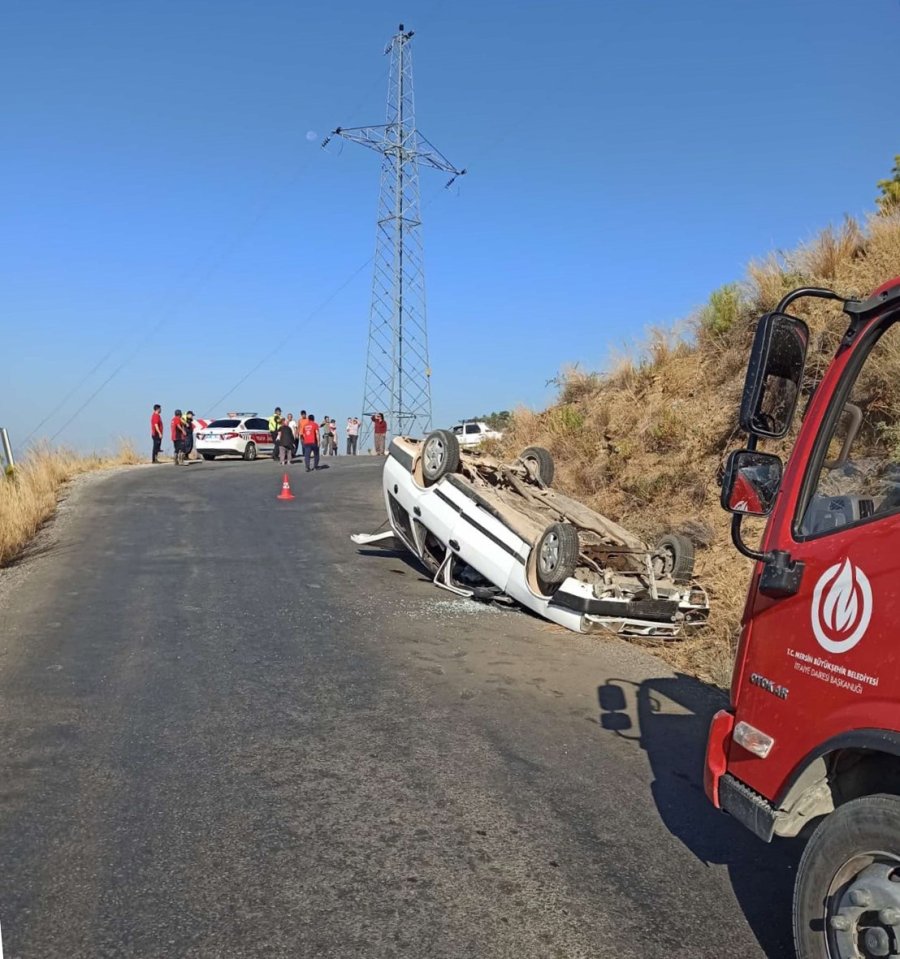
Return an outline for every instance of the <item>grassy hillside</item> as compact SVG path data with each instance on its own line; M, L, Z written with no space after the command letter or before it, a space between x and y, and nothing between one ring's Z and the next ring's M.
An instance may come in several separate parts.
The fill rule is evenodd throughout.
M745 280L719 288L682 333L655 329L634 357L624 359L606 373L589 373L575 367L561 374L558 402L544 412L517 411L504 443L511 452L536 443L552 450L557 464L558 486L651 540L673 527L689 534L698 546L697 575L710 593L712 609L710 626L686 641L668 645L664 653L674 665L724 685L728 681L751 564L732 548L728 517L718 505L720 467L728 451L744 444L736 422L744 374L757 316L774 307L785 291L801 285L828 285L843 295L864 297L877 286L900 273L900 214L873 217L864 227L849 219L839 228L829 228L801 249L751 264ZM808 375L810 388L832 356L847 323L836 304L805 299L791 309L809 323L812 333ZM880 402L897 412L893 422L900 422L900 355L880 371ZM767 448L784 453L791 443Z
M63 449L40 448L29 453L13 472L6 476L0 471L0 568L16 558L45 522L53 515L66 484L81 474L103 469L146 462L128 443L123 443L117 453L111 456L82 456Z

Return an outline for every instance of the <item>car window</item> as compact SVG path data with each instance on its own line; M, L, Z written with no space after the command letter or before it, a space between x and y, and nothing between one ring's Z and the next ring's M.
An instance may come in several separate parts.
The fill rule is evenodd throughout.
M452 432L456 435L461 435L462 433L462 426L455 426L452 428Z
M895 323L884 331L870 349L858 369L850 389L836 396L826 422L832 421L827 436L822 439L812 466L818 473L802 512L796 531L803 537L822 535L851 524L874 519L900 509L900 410L889 399L900 371L900 323Z
M210 423L208 427L209 429L234 428L239 425L239 421L235 419L221 419L219 420L215 420Z
M246 428L253 430L259 430L268 431L268 423L266 420L259 418L251 418L246 421Z
M466 424L465 429L465 434L477 434L481 432L481 427L477 424Z

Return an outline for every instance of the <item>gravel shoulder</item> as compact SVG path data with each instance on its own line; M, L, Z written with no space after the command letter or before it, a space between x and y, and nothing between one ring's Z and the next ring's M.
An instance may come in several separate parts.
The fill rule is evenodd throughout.
M64 538L88 491L123 474L147 468L143 466L119 466L79 475L67 483L61 490L56 510L53 515L41 528L37 534L14 562L0 569L0 612L8 606L16 590L45 556L49 556Z

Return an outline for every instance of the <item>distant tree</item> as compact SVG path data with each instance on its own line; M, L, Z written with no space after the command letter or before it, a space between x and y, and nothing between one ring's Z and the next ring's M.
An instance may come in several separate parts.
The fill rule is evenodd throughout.
M480 416L471 418L483 422L491 429L501 431L509 427L512 419L511 411L503 410L484 414Z
M888 215L900 210L900 155L895 155L891 178L878 181L878 187L882 195L877 198L879 209L882 214Z

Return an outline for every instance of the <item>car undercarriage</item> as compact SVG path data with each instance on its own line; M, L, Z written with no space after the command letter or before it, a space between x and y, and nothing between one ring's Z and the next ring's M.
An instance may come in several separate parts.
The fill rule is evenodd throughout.
M704 624L710 609L705 591L693 581L693 547L689 539L676 533L666 534L652 547L624 527L552 487L554 469L551 454L538 446L527 449L514 460L506 462L482 451L460 449L452 433L438 429L423 440L402 437L393 440L385 467L384 489L391 531L386 534L358 534L351 537L359 545L376 544L390 537L399 538L431 572L435 584L454 593L480 600L513 601L568 628L583 632L599 627L626 634L673 639L687 628Z

